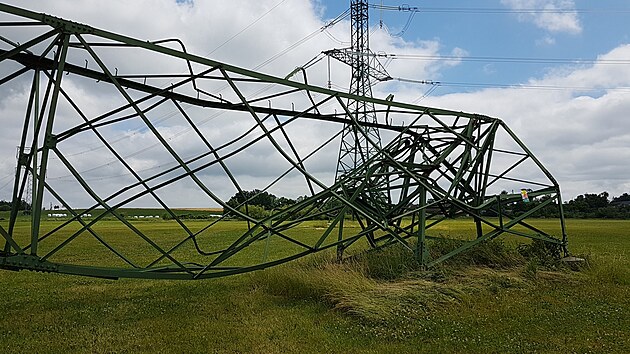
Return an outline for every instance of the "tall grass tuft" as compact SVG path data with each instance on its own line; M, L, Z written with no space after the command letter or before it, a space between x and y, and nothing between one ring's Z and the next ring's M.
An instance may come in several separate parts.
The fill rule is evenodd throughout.
M373 321L387 321L395 319L405 313L409 316L417 317L422 315L430 308L438 304L457 302L463 291L457 288L421 279L401 279L387 281L370 277L366 270L371 266L374 271L374 262L370 265L364 258L338 263L328 257L324 262L321 258L315 262L297 262L291 265L269 269L255 274L253 278L257 286L272 294L296 300L312 300L326 303L334 308L354 316ZM391 274L378 270L375 274ZM391 264L387 264L386 268L391 269Z
M346 263L350 263L356 268L360 268L365 275L371 278L381 280L391 280L400 279L410 272L419 270L422 266L415 258L413 252L399 244L395 244L388 247L379 249L375 249L357 254L345 261Z
M546 267L554 268L560 266L561 251L561 246L540 240L534 239L530 244L522 244L517 247L518 252L526 258L535 260L539 264Z
M490 241L481 243L468 250L453 257L447 260L447 264L453 266L483 266L493 268L509 268L521 265L525 263L525 258L517 249L514 245L508 244L502 240L496 239ZM465 241L452 239L433 239L430 245L431 255L434 259L446 254L463 245Z
M321 302L341 311L367 320L381 322L398 321L402 318L422 318L433 309L467 301L485 292L495 294L503 289L524 287L527 282L535 281L539 270L550 264L551 253L535 242L528 246L520 246L493 239L450 259L443 265L430 269L424 269L409 250L401 245L393 245L389 247L355 254L338 263L334 252L316 255L282 266L269 269L252 275L255 286L271 294L295 300L304 300ZM431 240L432 257L438 257L451 251L462 245L462 241L446 239Z

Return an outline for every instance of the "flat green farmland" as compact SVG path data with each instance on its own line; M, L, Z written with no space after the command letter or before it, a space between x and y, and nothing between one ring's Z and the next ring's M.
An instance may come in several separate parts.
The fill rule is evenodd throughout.
M128 352L322 353L453 352L630 352L630 221L570 220L567 224L571 251L588 259L588 265L579 271L552 269L531 262L519 263L512 267L454 264L427 271L409 270L392 277L379 276L384 267L394 267L397 261L387 262L387 257L398 257L398 253L385 251L373 257L360 257L341 264L331 261L332 254L315 255L274 268L236 276L198 281L139 280L130 279L111 280L45 273L0 271L0 350L7 353ZM77 243L77 252L58 254L59 260L90 262L101 256L101 248L86 240ZM468 220L450 220L431 231L437 235L467 237L472 230ZM136 223L145 230L157 231L165 237L178 231L175 222L164 220ZM295 229L296 235L307 238L321 234L322 222L308 222ZM239 221L220 222L214 231L228 237L244 226ZM115 222L105 221L96 224L100 231L113 237L124 232ZM133 259L141 262L150 259L139 248ZM18 222L16 232L28 233L28 222ZM551 225L552 221L541 219L532 222L542 227ZM52 229L59 221L44 221L43 229ZM206 221L189 221L190 226L202 228ZM259 249L248 257L263 257ZM509 248L516 239L510 238L504 241Z

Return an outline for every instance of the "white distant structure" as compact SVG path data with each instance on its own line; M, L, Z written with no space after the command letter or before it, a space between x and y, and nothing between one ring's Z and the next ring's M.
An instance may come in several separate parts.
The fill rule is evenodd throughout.
M48 217L57 218L61 218L68 217L68 214L66 213L48 213L47 215ZM91 217L92 217L92 214L86 213L81 215L82 218Z

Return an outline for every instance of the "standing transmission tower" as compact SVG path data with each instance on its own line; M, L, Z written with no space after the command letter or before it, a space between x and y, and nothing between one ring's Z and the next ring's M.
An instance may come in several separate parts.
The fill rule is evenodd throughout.
M28 212L29 208L33 206L33 189L34 183L33 174L33 170L30 170L28 166L17 167L22 169L21 173L24 173L25 183L25 187L20 200L15 199L13 202L18 209L24 206L25 208L24 212ZM16 159L19 163L21 158L27 159L31 152L31 147L25 147L22 155L19 145L16 150ZM34 163L33 168L36 168L36 163Z
M372 97L371 80L384 81L392 79L377 59L376 55L369 48L369 31L368 2L363 0L351 0L351 48L333 49L323 53L350 66L352 71L351 82L349 93L357 96ZM376 153L380 147L380 138L378 129L373 126L366 126L361 123L376 123L376 116L373 103L365 101L360 101L349 99L348 108L352 115L351 120L345 125L342 137L336 174L337 179L360 166ZM373 145L369 140L376 143L378 147ZM359 130L364 130L364 134Z

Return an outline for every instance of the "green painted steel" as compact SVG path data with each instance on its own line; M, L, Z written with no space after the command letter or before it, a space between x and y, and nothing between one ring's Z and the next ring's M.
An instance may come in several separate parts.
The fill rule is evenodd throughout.
M503 234L541 240L568 252L559 184L503 120L487 116L421 106L364 96L362 92L344 93L243 69L188 53L182 43L176 40L144 41L0 3L0 12L15 15L16 22L4 22L3 27L27 28L20 41L4 38L0 48L1 86L24 78L32 87L25 95L22 137L15 142L19 146L10 217L6 224L0 224L0 238L6 243L0 254L0 268L62 273L109 278L203 279L242 273L267 268L322 251L364 250L398 244L412 252L428 268ZM265 191L281 188L284 183L298 184L305 195L293 204L256 217L249 200L235 207L225 202L230 195L245 189L242 157L254 154L263 148L277 167L258 189ZM194 189L195 197L223 208L225 214L213 220L193 223L181 217L169 203L169 192ZM313 166L328 161L331 147L338 147L349 127L369 152L335 177L336 160L331 162L329 178ZM443 221L459 217L470 220L472 233L453 252L435 256L431 252L434 239L444 238ZM159 207L177 232L154 230L120 210L148 200ZM188 68L185 74L158 73L141 67L125 66L126 55L167 62ZM29 173L33 176L30 232L27 238L16 229L20 202L27 193ZM132 152L115 135L135 124L155 143ZM137 169L132 158L150 148L160 149L164 161L159 169ZM45 200L55 199L68 214L50 230L43 228ZM527 219L548 207L557 210L557 224L547 231L532 225ZM184 146L164 131L171 126L183 127L192 146ZM109 100L102 107L85 101L81 90L98 92ZM94 174L110 164L124 173L116 178ZM82 259L81 246L88 244L99 249L99 256ZM327 134L312 133L310 146L294 136L310 129ZM321 220L319 227L304 234L301 228L309 220ZM228 236L220 229L229 223L239 226ZM74 193L79 193L92 204L79 203ZM356 106L362 108L369 120L356 115ZM209 117L222 119L208 130ZM103 229L105 219L115 232ZM168 47L175 42L181 49ZM19 119L6 116L3 121ZM230 132L230 124L239 128Z
M363 0L350 0L351 26L351 47L343 49L334 49L324 53L350 66L351 70L351 79L349 93L355 96L366 97L372 97L372 85L371 78L382 81L388 80L389 76L370 49L369 44L369 18L368 3ZM336 176L339 177L353 170L372 156L378 153L380 146L380 132L376 127L364 126L365 136L369 136L377 145L370 144L364 136L356 129L354 124L347 123L342 135L337 166ZM374 123L378 122L374 109L374 105L370 102L365 100L356 100L350 99L347 104L354 118L361 123L369 122Z

